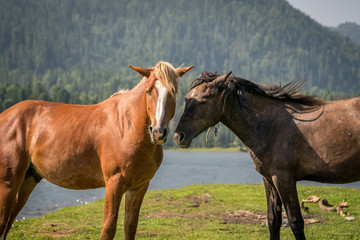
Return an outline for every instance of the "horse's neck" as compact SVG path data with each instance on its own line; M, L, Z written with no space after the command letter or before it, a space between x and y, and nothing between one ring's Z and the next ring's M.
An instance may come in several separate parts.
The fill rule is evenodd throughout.
M126 106L128 111L132 113L132 117L137 118L138 118L139 122L146 124L149 120L149 118L147 115L146 97L145 90L145 84L140 85L140 84L128 92L124 94L124 98L123 99L127 101L127 105Z
M225 110L222 117L221 121L241 140L244 144L248 146L252 143L254 138L258 139L262 137L257 135L265 134L264 130L265 131L272 131L271 128L273 128L269 119L276 113L271 110L277 111L278 107L274 109L272 108L278 104L273 100L253 94L247 93L246 96L246 100L251 110L247 109L238 102L237 96L233 96L227 100Z
M247 114L246 111L248 111L241 106L240 105L235 97L230 98L228 97L230 99L227 99L226 104L221 120L222 123L226 126L243 142L245 142L248 138L249 133L248 132L249 127L249 123L246 117L243 117Z
M114 97L114 101L116 102L116 112L119 116L118 119L120 119L124 122L125 128L124 126L124 131L131 131L132 133L136 133L136 135L144 135L148 134L149 118L147 114L146 98L145 89L145 84L142 80L137 86L130 90Z

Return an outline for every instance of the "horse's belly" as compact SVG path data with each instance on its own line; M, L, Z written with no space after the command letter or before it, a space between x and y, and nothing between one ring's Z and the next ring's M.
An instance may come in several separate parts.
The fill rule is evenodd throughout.
M305 180L314 181L322 183L341 184L343 184L355 182L360 181L360 179L359 175L346 176L342 175L335 175L331 173L332 174L325 175L321 174L311 175L306 176L300 180Z
M360 156L350 158L339 161L330 161L325 164L323 163L317 164L313 162L314 166L312 171L307 174L302 180L308 180L321 182L326 183L348 183L353 182L360 181Z
M62 177L56 178L56 176L44 177L45 179L54 184L64 188L77 190L81 190L98 188L105 187L104 181L103 178L89 176L87 175L74 175L67 179L65 179Z
M50 182L54 184L65 188L72 189L90 189L104 187L105 185L100 163L92 159L63 159L51 160L51 158L42 159L34 158L32 162L37 172L44 178Z

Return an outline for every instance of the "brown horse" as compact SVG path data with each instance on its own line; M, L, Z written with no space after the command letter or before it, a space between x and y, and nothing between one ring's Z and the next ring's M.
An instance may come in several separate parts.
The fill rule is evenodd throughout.
M190 91L186 96L186 106L175 132L174 138L177 144L182 147L190 147L192 139L211 126L221 122L234 132L245 145L253 161L254 167L263 177L266 192L268 224L271 239L279 239L282 219L282 203L286 211L290 226L297 239L305 239L304 230L304 222L300 210L296 187L296 182L300 180L308 180L331 183L346 183L360 180L360 98L326 102L315 98L297 93L298 89L302 86L303 81L294 81L282 87L260 85L241 78L204 72L194 81Z
M176 68L166 62L160 62L152 69L129 66L143 77L142 81L131 90L116 94L99 104L84 106L30 100L21 102L1 113L0 120L0 238L4 240L15 218L24 205L30 194L42 177L61 187L72 189L86 189L106 187L105 196L103 223L101 233L101 239L113 239L115 235L119 206L122 196L126 192L125 215L125 239L134 239L136 232L140 207L150 181L161 164L163 155L161 144L165 143L168 133L167 126L174 114L176 105L175 96L177 88L178 78L182 76L194 66Z

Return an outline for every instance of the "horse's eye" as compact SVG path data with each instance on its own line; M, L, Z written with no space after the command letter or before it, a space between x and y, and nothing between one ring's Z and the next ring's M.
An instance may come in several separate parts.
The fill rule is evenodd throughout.
M199 103L204 104L208 103L207 102L207 100L203 100Z

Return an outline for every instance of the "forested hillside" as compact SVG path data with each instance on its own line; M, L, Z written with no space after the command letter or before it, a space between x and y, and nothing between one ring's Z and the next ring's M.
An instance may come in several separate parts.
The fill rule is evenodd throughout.
M349 23L344 23L339 25L336 29L338 32L345 36L349 37L352 41L356 43L360 46L360 25L353 23L347 22Z
M18 71L22 74L30 70L39 77L51 70L64 71L91 71L95 70L117 72L128 75L129 71L122 72L129 64L147 66L153 65L161 58L178 65L183 63L196 64L199 71L204 69L225 71L232 70L243 77L260 81L277 81L280 77L287 79L306 75L309 79L309 84L333 90L360 90L360 48L346 38L318 24L291 6L284 0L267 1L263 0L200 0L196 1L180 0L156 0L152 1L138 0L106 0L102 1L88 0L73 1L69 0L56 0L52 1L40 0L0 0L0 18L1 25L0 34L0 68L9 72ZM50 79L48 85L73 85L63 79Z
M189 73L182 82L178 100L180 110L182 109L183 97L191 80L203 70L226 72L232 70L235 75L259 82L286 82L295 78L308 77L307 88L312 93L325 93L328 99L334 98L334 92L343 92L341 96L353 95L360 91L360 47L348 38L332 30L322 26L291 6L284 0L199 0L195 1L183 0L105 0L101 1L91 0L0 0L0 111L23 99L32 98L73 103L89 104L104 100L119 88L129 88L134 86L141 78L126 65L150 67L160 60L167 60L176 66L196 64L196 68ZM235 138L226 131L216 141L232 142Z

